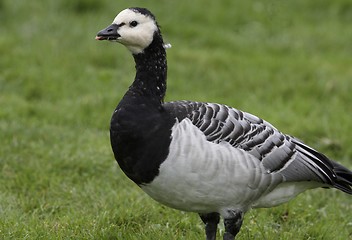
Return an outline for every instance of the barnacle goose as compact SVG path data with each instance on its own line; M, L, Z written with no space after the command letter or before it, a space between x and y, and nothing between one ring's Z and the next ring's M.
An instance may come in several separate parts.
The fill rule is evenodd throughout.
M115 41L124 45L132 52L136 66L136 75L134 81L116 108L112 116L110 130L111 145L116 159L124 173L152 198L163 204L176 209L198 213L205 226L206 240L215 239L220 216L224 219L225 231L223 239L234 239L241 227L244 215L250 208L271 207L288 201L307 189L322 187L333 187L352 195L352 172L343 166L331 160L294 137L283 134L269 123L251 114L221 104L186 101L164 102L166 88L167 66L165 45L158 25L154 16L149 10L142 8L130 8L122 11L117 15L112 24L98 33L95 39Z

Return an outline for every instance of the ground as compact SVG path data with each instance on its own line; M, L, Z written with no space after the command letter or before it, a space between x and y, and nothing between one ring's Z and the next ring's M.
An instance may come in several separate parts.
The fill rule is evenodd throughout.
M122 174L114 160L109 142L108 130L111 113L134 77L134 62L128 51L115 43L94 41L95 34L110 23L119 11L130 6L147 7L156 15L165 38L173 47L168 50L169 76L167 100L192 100L224 103L262 117L284 132L297 137L352 169L352 109L352 78L351 39L352 2L348 0L328 1L272 1L213 1L207 0L155 2L151 1L71 0L43 1L0 0L0 196L0 239L200 239L204 238L203 225L196 214L181 212L164 207L152 200ZM238 239L352 239L352 197L335 190L318 189L303 194L289 203L276 208L255 210L248 213Z

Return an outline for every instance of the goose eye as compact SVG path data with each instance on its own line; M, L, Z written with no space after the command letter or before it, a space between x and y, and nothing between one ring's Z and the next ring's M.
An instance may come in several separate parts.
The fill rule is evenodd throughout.
M130 27L136 27L138 24L138 22L136 21L131 21L130 23Z

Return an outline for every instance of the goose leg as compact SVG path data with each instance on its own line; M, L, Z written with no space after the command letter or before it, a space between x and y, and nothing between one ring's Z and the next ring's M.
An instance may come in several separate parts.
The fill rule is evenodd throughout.
M206 240L216 240L217 226L219 222L220 218L219 214L214 212L215 213L203 214L199 214L200 217L204 224L205 224Z
M225 232L223 238L223 240L234 240L236 236L240 230L243 220L243 212L239 210L231 210L233 211L229 211L230 216L224 219Z

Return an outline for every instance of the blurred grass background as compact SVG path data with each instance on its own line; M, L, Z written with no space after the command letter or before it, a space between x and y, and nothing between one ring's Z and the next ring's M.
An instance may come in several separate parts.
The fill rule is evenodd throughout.
M223 103L255 114L269 121L282 131L295 136L352 169L352 108L352 57L352 4L351 0L291 1L278 0L258 1L231 0L214 1L206 0L182 1L41 0L34 1L0 0L0 235L0 239L204 239L203 225L196 214L179 212L162 206L152 200L122 174L114 160L110 147L108 131L111 112L134 78L134 62L128 51L118 44L94 41L95 34L110 23L118 12L125 8L133 6L147 7L156 15L166 40L174 46L168 50L169 76L167 100L185 99ZM338 191L320 189L305 193L289 203L276 208L253 210L248 213L238 239L352 239L352 198Z

